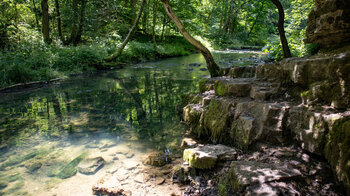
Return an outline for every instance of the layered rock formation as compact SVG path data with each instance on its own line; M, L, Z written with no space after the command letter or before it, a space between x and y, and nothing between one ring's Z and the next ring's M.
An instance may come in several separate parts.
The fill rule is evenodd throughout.
M307 43L316 43L324 47L328 47L332 48L336 46L349 44L350 40L350 1L346 0L316 0L315 2L316 8L310 13L306 32L307 34L307 39L304 41Z
M350 51L337 54L324 54L306 58L291 58L275 64L267 64L256 67L246 68L237 72L237 68L233 68L229 71L227 76L202 80L200 84L201 94L187 95L188 105L183 108L184 120L191 128L191 133L196 137L209 140L214 143L220 143L238 147L244 150L254 148L255 144L263 143L280 146L298 143L304 150L327 158L339 180L346 186L350 187L349 141L350 129L350 79ZM185 157L188 160L188 152ZM251 77L253 72L255 77Z

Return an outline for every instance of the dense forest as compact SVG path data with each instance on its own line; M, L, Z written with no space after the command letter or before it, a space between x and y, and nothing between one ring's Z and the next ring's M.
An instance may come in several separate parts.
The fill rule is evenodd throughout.
M77 0L57 0L53 1L45 0L5 0L0 3L0 51L0 87L5 87L13 84L34 81L43 81L89 70L95 70L98 65L119 66L116 64L143 61L167 57L186 55L197 51L183 39L175 24L167 14L160 0L147 0L143 1L131 0L116 1L112 0L101 1ZM237 49L247 46L256 46L268 54L266 59L273 60L280 60L284 57L278 29L279 12L273 2L280 2L271 0L257 1L210 0L180 1L175 0L170 2L173 10L190 34L212 49L221 49L226 48ZM312 0L303 1L299 0L281 0L281 4L285 14L284 21L284 28L292 56L303 56L312 53L318 47L314 45L307 45L303 43L308 14L314 5ZM111 55L125 47L124 52L113 59L113 63L105 63ZM123 47L126 36L129 41Z

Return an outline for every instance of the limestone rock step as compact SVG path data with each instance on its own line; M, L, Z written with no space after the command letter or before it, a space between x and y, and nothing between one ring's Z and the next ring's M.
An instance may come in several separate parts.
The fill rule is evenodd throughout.
M297 169L292 167L291 165L278 163L265 163L253 161L234 161L231 165L232 171L236 177L237 182L240 186L244 187L248 185L257 184L262 184L267 182L278 181L284 179L293 178L301 176L301 172Z
M250 91L256 79L252 78L240 78L236 79L228 78L216 78L215 84L214 85L215 95L220 96L231 96L242 97L246 97L250 96Z
M274 95L278 92L278 88L279 86L280 85L271 83L263 82L258 82L253 85L252 86L250 92L250 97L255 100L268 100Z
M226 96L245 97L249 97L256 100L269 100L273 95L277 93L279 88L279 84L277 83L262 82L254 78L234 78L236 79L228 78L212 78L214 79L208 80L206 84L202 84L202 91L209 90L215 90L215 95L220 96Z
M234 67L229 70L228 76L234 78L251 78L255 77L256 69L256 67L254 66L237 66L239 67Z

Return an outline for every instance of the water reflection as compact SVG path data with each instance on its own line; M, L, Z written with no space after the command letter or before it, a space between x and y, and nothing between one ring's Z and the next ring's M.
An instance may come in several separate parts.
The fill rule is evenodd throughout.
M87 149L97 149L101 153L107 151L105 147L114 145L122 142L131 144L135 146L142 144L140 149L152 148L160 150L169 149L172 153L177 150L185 129L179 122L175 107L180 101L182 93L197 92L197 81L203 77L208 77L209 73L206 71L204 61L199 53L185 57L168 59L161 61L141 64L128 67L122 70L103 72L96 74L81 76L44 88L23 92L1 95L0 100L0 190L5 189L0 193L17 195L20 193L13 190L22 188L27 191L31 185L28 181L24 187L24 179L29 179L40 184L45 181L50 184L58 168L72 160ZM34 165L44 171L43 173L28 172ZM8 179L14 175L21 175L15 182ZM230 59L225 53L215 57ZM33 163L34 157L43 166ZM197 66L188 66L192 63L202 63ZM15 167L22 164L27 170ZM1 183L11 183L1 188ZM237 58L235 54L231 54L231 58ZM250 58L244 53L243 58ZM29 176L24 177L25 170ZM31 156L35 152L41 153Z

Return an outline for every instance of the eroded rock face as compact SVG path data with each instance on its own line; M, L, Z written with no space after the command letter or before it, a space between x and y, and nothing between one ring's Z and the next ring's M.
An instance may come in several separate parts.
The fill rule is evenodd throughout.
M320 45L324 47L335 47L338 45L344 45L350 42L350 2L347 0L316 0L316 8L310 13L307 26L306 32L307 38L305 41L307 43L315 43Z
M350 117L345 118L336 121L333 126L327 137L327 143L325 147L325 155L327 159L331 165L333 170L337 176L340 181L347 187L347 194L350 194L350 188L349 190L350 184Z

